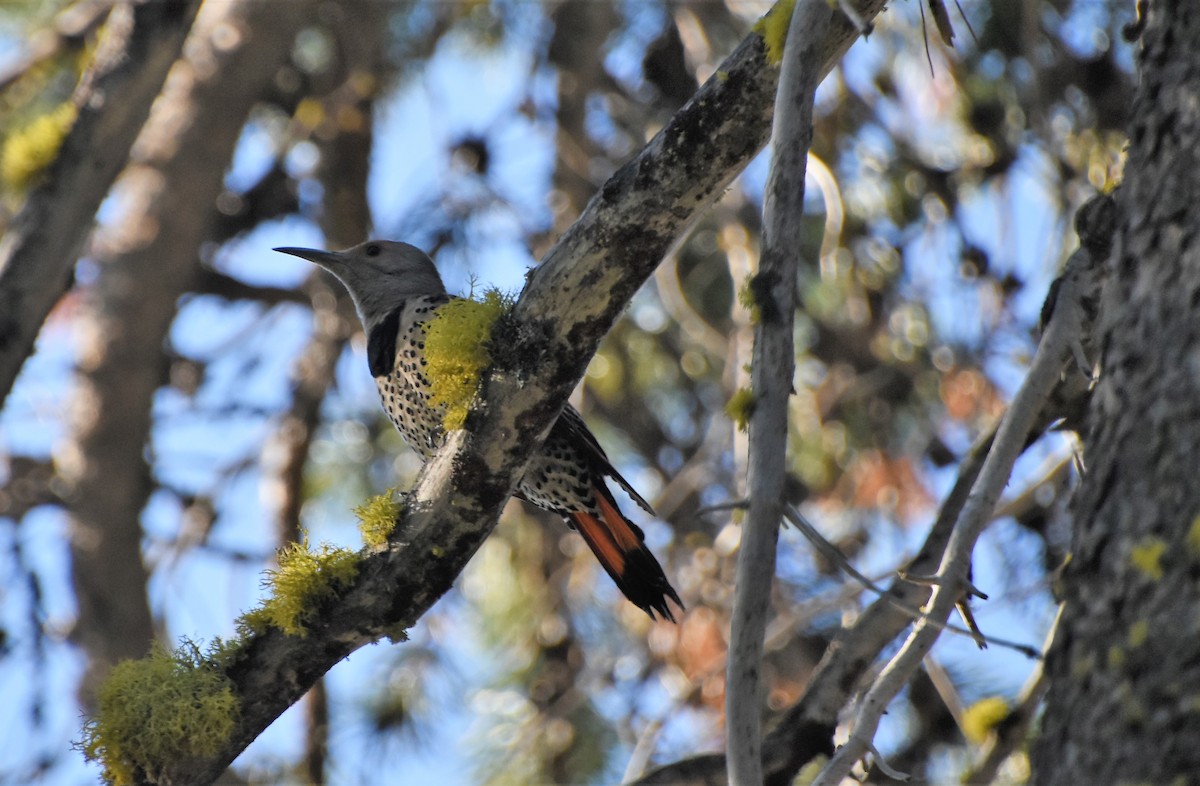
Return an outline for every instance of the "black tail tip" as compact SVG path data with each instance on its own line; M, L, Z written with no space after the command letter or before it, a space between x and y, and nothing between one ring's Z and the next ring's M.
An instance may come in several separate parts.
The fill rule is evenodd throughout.
M672 622L678 622L669 602L673 601L680 611L686 610L679 596L670 583L658 562L644 546L642 551L628 554L624 575L613 577L619 588L629 601L646 612L655 621L659 616Z
M678 622L667 600L672 600L682 613L686 608L673 588L667 583L665 591L650 602L643 604L637 604L653 620L657 620L656 614L673 623Z

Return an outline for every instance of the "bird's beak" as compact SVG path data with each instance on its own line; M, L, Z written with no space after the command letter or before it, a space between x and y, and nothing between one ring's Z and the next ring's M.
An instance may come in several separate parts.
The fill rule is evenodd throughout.
M274 251L298 257L317 264L326 269L332 271L340 267L341 259L339 253L328 251L297 247L276 247Z

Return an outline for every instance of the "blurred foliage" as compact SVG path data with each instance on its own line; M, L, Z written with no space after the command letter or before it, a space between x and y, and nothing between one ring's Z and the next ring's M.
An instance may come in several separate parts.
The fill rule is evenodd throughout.
M950 9L958 48L949 50L921 21L916 2L893 4L818 93L797 325L788 494L865 573L884 576L913 553L965 450L1002 410L1030 353L1040 299L1072 240L1069 218L1086 197L1119 181L1133 76L1130 47L1120 39L1134 4L1057 1L965 4L975 37ZM734 423L746 403L754 299L738 295L755 270L765 158L761 158L695 226L638 296L592 362L577 403L616 465L655 506L662 522L639 521L689 609L678 626L652 622L622 599L562 522L514 503L451 597L433 609L404 646L370 656L388 663L370 691L332 696L386 758L413 756L434 738L469 757L472 782L615 782L636 747L659 763L719 745L733 568L740 528L744 442ZM326 9L296 44L293 59L248 125L221 202L211 208L216 236L196 253L209 269L257 287L268 273L258 232L311 233L342 171L319 166L328 141L362 127L361 102L378 102L376 147L370 185L375 232L426 247L460 292L473 275L508 288L576 215L602 181L646 141L767 10L767 3L537 3L396 3L381 28L387 60L376 73L338 74L338 11ZM185 302L163 358L164 386L155 407L154 504L146 513L148 554L262 569L275 544L243 488L256 482L262 441L290 400L289 370L307 326L305 305L203 296ZM379 411L358 338L351 342L320 412L303 485L308 530L358 547L348 511L381 488L408 487L420 466ZM784 534L766 665L772 713L794 701L841 619L861 603L835 569ZM1022 516L980 545L991 598L978 614L984 631L1037 642L1046 628L1054 529L1065 486L1045 484L1032 466L1015 482L1033 488L1040 516ZM1015 695L1022 668L987 660L969 645L953 685L973 711L970 727L932 734L948 698L935 690L908 692L885 733L917 778L943 774L948 751L961 763L994 719L976 717ZM68 97L83 39L36 63L0 93L5 137ZM52 23L35 3L0 10L33 30ZM187 511L210 510L204 536L184 551ZM156 603L167 627L195 624L173 598ZM330 768L352 769L359 747L337 739ZM468 734L450 731L465 713L473 716ZM1066 448L1054 441L1040 455L1060 458ZM173 560L154 562L165 581ZM1011 631L1014 617L1039 621Z

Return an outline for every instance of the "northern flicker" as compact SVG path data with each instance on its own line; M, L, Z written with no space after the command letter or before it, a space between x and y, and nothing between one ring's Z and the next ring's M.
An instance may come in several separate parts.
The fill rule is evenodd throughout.
M336 276L350 293L368 340L368 364L379 391L384 410L405 441L426 461L444 441L443 408L431 405L429 383L425 373L424 324L454 296L448 295L433 261L421 250L401 242L371 241L341 252L289 247L274 249L316 263ZM668 598L683 606L652 552L646 547L642 531L622 514L604 479L611 478L642 508L653 515L651 507L614 468L577 411L568 403L539 451L532 458L515 496L560 515L577 530L624 595L653 618L656 613L674 621Z

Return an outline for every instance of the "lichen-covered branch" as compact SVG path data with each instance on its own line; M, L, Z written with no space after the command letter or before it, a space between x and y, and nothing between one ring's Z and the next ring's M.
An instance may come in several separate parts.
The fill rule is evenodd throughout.
M225 671L234 683L241 708L235 730L216 755L180 762L163 773L162 783L210 783L240 751L333 665L360 646L387 636L398 636L443 595L492 528L525 463L548 429L606 332L688 223L715 198L767 141L778 72L766 64L762 38L752 33L649 145L613 176L532 276L512 315L498 326L501 352L483 383L482 396L468 416L467 430L452 432L441 452L428 463L409 499L389 550L363 556L353 587L321 602L299 638L271 628L247 641ZM821 39L822 73L828 72L858 33L840 14L830 9L829 34ZM868 0L860 10L869 19L880 11L884 0Z

